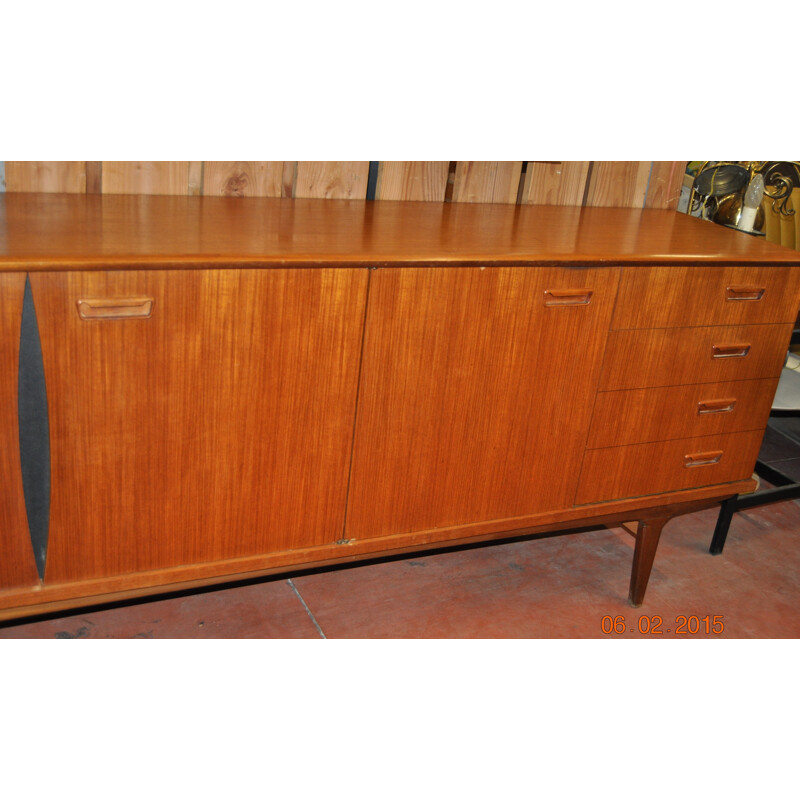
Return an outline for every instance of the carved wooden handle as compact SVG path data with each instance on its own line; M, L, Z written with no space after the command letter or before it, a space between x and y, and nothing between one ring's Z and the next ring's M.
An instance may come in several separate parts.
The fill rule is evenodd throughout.
M730 286L726 288L726 301L760 301L764 294L765 289L763 287L751 286Z
M707 452L684 455L684 466L688 468L715 464L719 462L724 451L711 451Z
M114 299L104 298L80 299L76 302L80 318L84 320L142 318L149 318L152 313L154 299L149 297L135 297L131 298Z
M545 306L566 306L585 305L589 304L593 293L591 290L583 289L577 289L575 290L545 290Z
M736 404L736 398L731 399L725 399L701 401L697 403L698 414L708 414L732 412Z
M748 343L736 343L734 344L718 344L712 345L712 358L742 358L748 355L751 345Z

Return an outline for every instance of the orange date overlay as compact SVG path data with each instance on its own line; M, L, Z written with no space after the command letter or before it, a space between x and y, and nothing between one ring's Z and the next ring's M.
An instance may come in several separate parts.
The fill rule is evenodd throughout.
M724 631L723 616L719 615L701 617L694 615L679 615L675 617L674 623L665 622L661 616L657 615L639 617L636 623L628 620L623 616L619 615L615 616L605 615L601 621L601 630L603 634L612 635L620 635L628 632L649 635L661 635L668 633L693 635L698 634L720 634Z

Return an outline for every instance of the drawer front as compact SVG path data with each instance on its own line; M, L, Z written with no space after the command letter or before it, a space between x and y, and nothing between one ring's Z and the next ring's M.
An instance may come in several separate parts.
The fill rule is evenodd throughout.
M635 329L692 326L699 320L708 325L735 325L794 322L800 303L800 270L786 267L690 267L628 268L624 269L612 325L612 329Z
M587 448L591 449L702 436L764 428L767 422L778 379L764 379L604 392L597 395Z
M586 451L575 503L579 505L688 489L746 479L751 476L763 436L762 430L598 449Z
M601 391L779 377L790 340L793 324L726 327L674 328L651 330L627 330L613 331L609 334L600 386Z

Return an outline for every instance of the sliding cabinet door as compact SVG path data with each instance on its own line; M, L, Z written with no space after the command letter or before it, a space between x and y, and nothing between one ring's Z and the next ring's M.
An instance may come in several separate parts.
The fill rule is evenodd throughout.
M514 517L571 507L574 499L618 278L618 269L533 268L513 267L460 268L380 269L373 273L370 291L346 533L349 538L367 538Z
M86 579L333 543L342 536L367 280L366 269L256 269L54 273L31 275L42 340L51 431L52 497L46 582Z

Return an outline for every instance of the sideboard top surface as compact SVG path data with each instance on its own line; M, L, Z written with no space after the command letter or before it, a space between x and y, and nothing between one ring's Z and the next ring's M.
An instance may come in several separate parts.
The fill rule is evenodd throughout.
M596 264L779 263L800 266L800 253L669 210L379 201L356 201L287 199L9 193L0 196L0 268L1 272L98 268L192 268L208 266L314 266L320 264L351 266L586 263Z

